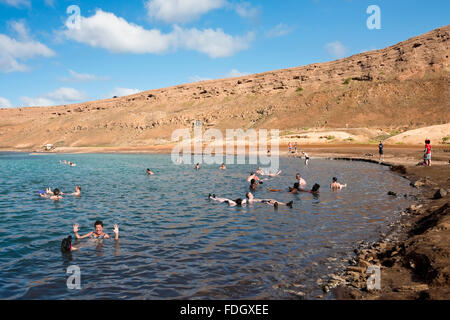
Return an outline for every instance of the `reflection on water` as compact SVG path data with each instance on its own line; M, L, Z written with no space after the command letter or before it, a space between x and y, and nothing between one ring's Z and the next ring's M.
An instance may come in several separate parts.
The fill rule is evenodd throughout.
M409 199L387 197L389 189L403 194L413 192L407 181L390 172L387 168L365 163L313 160L306 165L299 159L280 159L282 175L268 180L254 193L256 198L272 198L284 202L294 201L294 208L280 207L276 210L270 206L258 203L245 207L231 207L207 199L209 193L232 199L244 198L249 186L245 179L255 165L228 165L225 171L218 170L219 165L204 165L196 172L191 165L173 165L167 155L56 155L32 156L25 154L0 154L0 211L0 298L9 299L297 299L295 292L302 291L311 299L321 292L315 280L337 270L342 259L348 258L355 243L361 240L375 240L399 211L409 204ZM71 234L75 223L80 224L80 235L93 231L95 220L103 220L105 232L113 236L113 224L118 223L120 230L120 241L86 239L74 240L73 246L80 249L69 254L60 254L61 240ZM268 192L267 187L284 190L293 185L297 171L301 173L310 188L317 182L322 186L319 195L304 193L295 195L284 192ZM37 191L49 187L72 193L75 185L82 186L82 197L64 196L63 201L55 202L39 198ZM66 270L72 264L81 268L81 290L68 290ZM328 187L334 175L349 187L333 193ZM78 163L76 167L58 164L65 159ZM155 172L154 176L146 176L146 167Z

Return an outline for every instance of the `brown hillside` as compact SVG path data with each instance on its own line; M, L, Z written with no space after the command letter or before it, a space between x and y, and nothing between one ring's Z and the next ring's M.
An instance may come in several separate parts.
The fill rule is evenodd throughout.
M54 107L40 107L0 110L0 148L35 149L46 143L69 147L98 146L139 146L168 143L173 129L191 127L195 120L202 120L205 126L219 128L262 128L295 131L305 128L355 128L408 129L450 122L450 58L450 26L446 26L384 49L359 54L336 61L256 74L238 78L207 81L148 91L125 97Z

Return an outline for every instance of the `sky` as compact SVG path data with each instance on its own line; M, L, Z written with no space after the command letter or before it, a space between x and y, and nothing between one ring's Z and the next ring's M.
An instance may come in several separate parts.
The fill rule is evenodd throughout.
M446 25L450 24L450 1L446 0L265 0L260 1L228 0L138 0L120 1L116 0L86 1L62 0L0 0L0 107L7 108L15 107L60 105L127 95L142 91L198 81L232 77L335 60L362 52L383 48Z

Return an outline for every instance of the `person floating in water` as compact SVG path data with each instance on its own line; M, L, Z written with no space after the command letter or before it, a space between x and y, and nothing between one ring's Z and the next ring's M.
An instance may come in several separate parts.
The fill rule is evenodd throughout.
M301 188L299 183L297 182L296 182L293 187L288 187L289 189L289 193L297 194L300 192L305 192L309 193L316 194L319 192L320 186L319 184L315 183L311 189L312 190L308 190ZM275 192L279 192L283 190L278 189L268 188L267 187L268 191Z
M61 251L64 252L69 252L74 251L79 249L77 248L72 246L72 237L70 234L68 237L63 239L61 243Z
M260 178L253 172L251 172L247 179L247 182L251 182L251 180L260 181Z
M293 204L293 201L291 201L287 203L280 202L276 200L272 199L256 199L251 192L248 192L246 195L245 203L262 203L270 205L272 205L276 208L280 205L287 206L291 208L292 208Z
M332 182L330 185L330 188L334 190L343 189L341 188L347 187L347 184L341 184L338 182L336 177L333 177Z
M103 222L98 220L94 223L94 225L95 231L92 231L82 236L81 237L78 233L79 229L79 225L77 224L73 225L73 230L77 239L81 239L89 237L95 239L110 239L109 235L103 232ZM119 236L119 228L117 224L114 224L114 228L113 230L115 234L115 240L118 240Z
M243 204L243 200L240 198L239 198L235 200L228 199L226 198L220 198L215 196L217 195L213 194L214 195L209 194L208 198L212 200L217 201L221 203L226 203L230 206L240 206Z
M62 194L58 188L55 188L52 192L49 187L44 194L43 190L42 192L39 192L39 195L44 198L48 198L55 201L63 199Z
M227 169L224 163L222 163L221 167L218 169L222 170L226 170Z
M254 179L253 178L250 182L250 186L249 186L251 190L256 190L259 184L263 184L263 181L257 181Z
M154 173L148 168L147 167L146 172L148 175L154 175Z

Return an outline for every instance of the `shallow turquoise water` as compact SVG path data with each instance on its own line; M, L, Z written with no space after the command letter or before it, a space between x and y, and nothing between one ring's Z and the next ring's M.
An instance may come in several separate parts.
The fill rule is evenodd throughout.
M350 257L354 242L375 240L397 216L397 212L409 205L409 200L389 197L386 191L391 190L401 193L412 193L409 183L384 167L366 163L312 160L306 168L301 160L280 159L281 176L265 181L264 187L285 189L295 183L295 172L301 172L310 187L317 181L322 187L319 197L308 194L271 193L264 188L255 192L258 198L272 198L286 202L294 199L294 209L280 207L276 212L272 207L261 204L238 208L208 201L208 193L233 199L246 196L248 185L244 178L256 165L229 165L226 171L218 170L219 165L203 165L198 173L191 165L174 165L168 155L122 155L96 154L74 155L38 155L3 153L0 158L0 299L296 299L295 291L303 291L309 299L321 292L316 283L317 278L337 271L341 259ZM98 219L103 220L105 231L111 235L114 222L120 225L120 238L117 244L114 240L83 240L73 244L81 249L68 255L60 252L60 241L72 233L72 224L79 223L81 235L93 230L93 222ZM38 197L37 190L56 187L65 192L73 192L75 185L82 186L82 198L65 196L63 200L56 202ZM81 271L81 290L68 290L66 269L71 265L78 265ZM350 186L339 192L332 192L328 187L333 175ZM64 159L76 162L76 167L59 164ZM157 174L149 177L144 171L148 167Z

